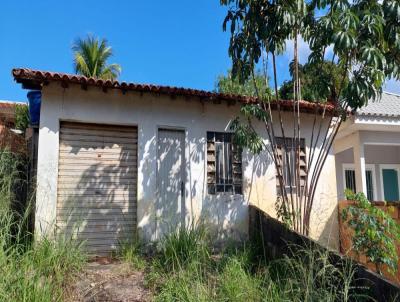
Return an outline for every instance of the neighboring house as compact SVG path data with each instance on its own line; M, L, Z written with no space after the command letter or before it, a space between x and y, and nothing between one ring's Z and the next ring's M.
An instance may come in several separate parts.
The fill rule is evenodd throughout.
M248 203L254 204L274 216L277 196L276 170L273 163L266 153L254 156L245 150L241 152L233 143L229 125L230 121L238 115L241 104L256 101L251 98L207 92L198 90L100 80L81 76L24 69L13 69L13 76L24 88L41 90L42 96L40 118L35 225L36 236L40 237L56 233L76 236L86 240L87 249L99 254L113 251L122 240L135 238L136 233L142 241L158 240L169 230L200 220L216 235L216 241L228 238L246 238L248 231ZM338 248L337 198L334 154L330 153L318 186L312 215L311 237L334 248ZM311 132L316 104L301 102L300 107L302 114L302 132L307 153L311 137ZM292 102L282 102L282 108L289 111L283 113L283 118L293 120ZM261 133L265 133L261 124L255 124ZM326 111L329 115L334 107L328 106Z
M346 122L341 127L334 144L334 149L336 160L336 172L338 188L338 195L339 199L344 199L344 190L347 188L358 192L362 192L372 201L400 201L400 174L400 95L384 92L381 101L371 102L366 106L352 114Z
M15 130L16 106L26 106L26 104L21 102L17 102L0 100L0 148L8 148L14 151L24 151L24 138L19 131Z

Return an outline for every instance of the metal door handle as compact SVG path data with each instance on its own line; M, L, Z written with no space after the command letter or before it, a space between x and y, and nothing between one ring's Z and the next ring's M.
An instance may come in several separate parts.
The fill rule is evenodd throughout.
M184 196L185 190L185 185L183 181L181 181L181 196Z

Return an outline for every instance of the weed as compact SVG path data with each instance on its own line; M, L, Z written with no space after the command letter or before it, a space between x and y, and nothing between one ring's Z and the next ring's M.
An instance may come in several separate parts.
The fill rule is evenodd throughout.
M120 248L117 256L123 261L130 264L130 266L134 269L140 270L144 269L146 265L146 261L144 260L143 255L140 244L132 242L123 242L120 244Z
M226 262L225 266L219 276L218 289L219 301L230 301L234 302L247 301L262 301L262 296L261 286L262 284L261 279L256 276L252 276L246 269L247 263L242 260L245 258L240 258L232 257Z
M172 301L199 302L207 302L215 300L211 298L207 285L201 281L201 279L196 278L191 274L186 271L180 271L167 280L156 297L155 301L172 302Z
M354 269L351 263L345 261L339 265L340 269L330 263L328 252L315 248L303 249L297 246L293 246L291 255L279 260L267 262L254 252L259 250L250 244L246 244L240 247L234 246L225 249L221 255L211 255L208 241L203 239L208 237L202 229L191 228L186 230L181 230L166 236L161 254L154 260L149 267L145 283L155 292L156 301L232 301L236 302L261 301L350 301L354 300L365 301L369 299L365 289L351 287L354 280Z
M203 225L193 224L187 228L180 228L166 236L162 242L160 260L165 269L175 271L183 269L190 264L195 262L204 266L208 261L210 256L210 251L207 233Z
M50 240L44 239L39 242L32 242L32 236L27 227L31 209L28 205L23 212L20 207L15 207L22 202L16 193L24 185L25 177L21 170L23 163L21 157L6 150L0 150L0 265L1 269L0 280L0 301L61 301L64 295L64 290L74 274L83 267L86 259L79 246L72 241L64 240Z

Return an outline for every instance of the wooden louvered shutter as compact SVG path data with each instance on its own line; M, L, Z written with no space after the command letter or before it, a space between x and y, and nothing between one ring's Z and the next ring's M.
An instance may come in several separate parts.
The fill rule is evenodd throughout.
M279 160L278 168L282 171L285 181L287 187L290 183L289 176L289 167L290 167L292 182L292 186L297 186L294 182L295 177L293 173L296 173L295 160L296 153L298 149L294 144L294 140L291 138L286 138L286 147L287 157L286 155L284 146L285 142L283 138L280 137L276 138L277 146L277 152ZM306 185L307 174L306 151L305 140L300 138L300 164L299 162L300 170L300 186L303 187ZM277 177L277 185L279 188L279 181ZM289 158L289 162L287 161Z
M233 143L233 133L213 132L207 132L207 178L208 194L214 194L219 193L242 194L242 150L240 147Z

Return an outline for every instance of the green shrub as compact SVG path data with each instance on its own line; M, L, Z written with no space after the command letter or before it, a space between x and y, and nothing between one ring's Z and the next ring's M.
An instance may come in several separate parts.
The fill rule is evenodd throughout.
M29 117L29 109L28 105L17 105L15 108L15 125L16 129L20 130L24 132L25 132L29 125L30 118Z
M342 210L342 218L354 232L352 239L352 249L359 254L367 256L368 261L374 263L378 272L381 273L382 265L387 265L391 273L395 272L399 268L397 267L398 257L396 244L400 239L400 225L387 213L371 204L362 192L355 194L346 191L347 199L355 201L355 205L352 205Z

